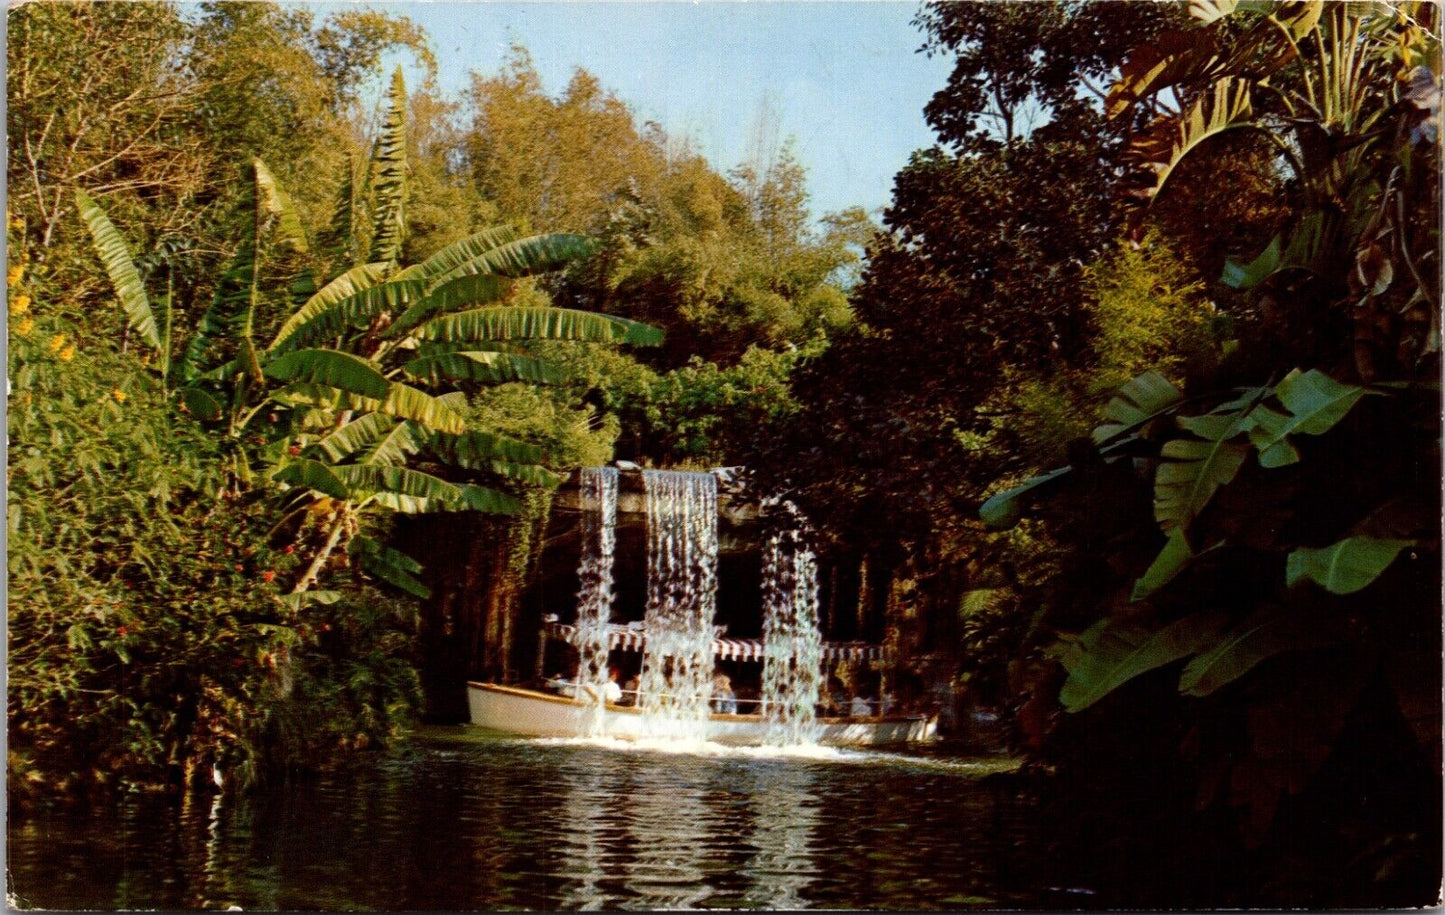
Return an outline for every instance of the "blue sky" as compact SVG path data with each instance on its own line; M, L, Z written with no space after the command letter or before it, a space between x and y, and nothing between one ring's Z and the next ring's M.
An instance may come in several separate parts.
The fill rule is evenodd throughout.
M792 136L796 154L808 170L813 215L857 204L872 209L888 204L893 177L914 149L931 145L933 137L923 121L922 108L947 77L949 62L915 53L923 38L910 24L918 3L881 0L846 2L657 2L373 2L368 5L409 16L430 33L439 60L442 88L455 92L469 84L469 72L495 73L513 40L527 47L549 93L561 93L576 66L585 68L632 107L639 121L656 120L671 136L684 136L721 171L747 159L763 108L774 113L780 140ZM343 4L313 4L319 15Z

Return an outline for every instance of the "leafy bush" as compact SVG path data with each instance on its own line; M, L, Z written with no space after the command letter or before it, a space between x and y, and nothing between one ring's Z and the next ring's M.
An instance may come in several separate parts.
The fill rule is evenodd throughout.
M90 352L68 322L32 314L29 299L12 289L9 507L9 769L13 784L63 788L121 780L154 784L207 776L213 764L228 773L254 774L259 759L315 765L326 750L387 744L410 719L416 700L416 676L403 649L410 617L368 592L321 612L283 601L280 592L300 559L293 546L268 547L265 536L273 511L258 495L239 489L225 471L235 440L208 435L196 422L169 409L153 372L106 348ZM281 702L276 670L295 646L292 696Z

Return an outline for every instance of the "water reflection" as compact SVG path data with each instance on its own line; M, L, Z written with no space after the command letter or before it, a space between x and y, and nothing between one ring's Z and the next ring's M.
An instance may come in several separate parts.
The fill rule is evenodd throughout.
M698 797L695 784L686 784L687 771L673 772L660 768L645 768L636 772L627 792L628 801L627 812L628 830L633 838L635 853L622 862L626 890L644 908L697 908L713 891L705 878L704 864L710 845L709 812Z
M606 907L606 897L600 882L608 875L608 845L604 838L608 828L605 800L611 787L606 773L598 766L581 766L567 780L563 808L565 815L561 824L564 880L558 906L565 909L598 910Z
M750 793L753 821L752 842L757 848L745 871L752 878L754 886L750 901L767 908L792 910L807 907L809 900L806 890L813 881L817 867L812 854L813 834L818 818L814 771L806 766L782 764L754 769Z
M495 739L458 729L432 731L406 756L253 795L200 796L188 802L136 795L109 809L55 806L14 810L9 823L10 886L19 905L46 908L418 909L422 910L684 908L941 908L1028 904L1038 878L1026 860L1035 812L1009 785L980 782L977 763L867 753L795 758L732 752L712 756Z

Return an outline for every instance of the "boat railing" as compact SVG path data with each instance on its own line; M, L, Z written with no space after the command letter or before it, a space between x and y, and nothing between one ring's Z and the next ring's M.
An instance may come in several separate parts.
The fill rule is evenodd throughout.
M718 704L729 704L740 710L745 708L750 710L733 712L735 714L746 714L761 713L767 701L763 699L743 698L720 699L709 697L710 712L718 713ZM820 717L875 717L892 713L897 711L896 707L886 709L880 713L871 709L867 715L860 715L818 704L815 713ZM619 703L627 707L646 707L642 700L647 696L657 695L665 698L680 698L679 694L664 693L656 694L636 690L622 689L623 702ZM586 690L588 694L587 698L595 698L595 694L589 686L578 684L572 681L555 680L548 683L564 695L576 696L578 690Z

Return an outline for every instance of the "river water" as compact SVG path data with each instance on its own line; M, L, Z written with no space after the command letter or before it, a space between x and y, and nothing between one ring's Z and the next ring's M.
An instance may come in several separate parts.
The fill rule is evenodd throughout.
M45 805L10 810L8 853L10 905L53 909L198 908L466 910L470 909L809 908L924 909L1040 905L1039 862L1030 856L1038 807L1007 775L1008 761L960 756L943 747L898 753L840 750L790 757L738 750L694 753L489 736L470 728L429 728L397 755L248 795L202 795L188 802L142 794L105 806Z

